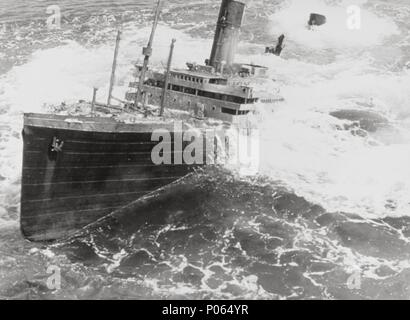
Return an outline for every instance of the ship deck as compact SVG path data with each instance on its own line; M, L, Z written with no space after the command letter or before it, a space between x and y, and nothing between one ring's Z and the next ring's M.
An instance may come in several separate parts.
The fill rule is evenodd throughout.
M99 117L83 116L61 115L48 114L26 113L24 116L24 125L32 127L42 127L54 129L71 130L77 130L95 132L125 132L135 133L142 132L151 132L155 130L162 129L173 131L175 120L159 118L151 119L149 118L145 119L143 118L133 119L131 124L112 117ZM184 125L182 126L188 128L188 126Z

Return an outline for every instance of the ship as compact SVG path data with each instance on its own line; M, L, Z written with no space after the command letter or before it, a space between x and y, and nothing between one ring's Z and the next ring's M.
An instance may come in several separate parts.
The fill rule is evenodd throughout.
M156 5L153 25L148 44L143 50L143 64L135 64L135 75L140 81L130 81L129 90L120 105L114 106L112 92L115 79L115 70L121 33L118 32L113 64L108 101L104 104L96 102L96 90L87 115L79 115L47 113L24 113L23 144L23 159L20 222L22 235L30 241L41 242L59 240L73 235L89 225L146 196L157 190L176 182L203 166L216 164L219 147L229 145L229 141L214 138L210 143L205 138L203 145L207 144L206 152L194 155L195 161L188 160L182 155L191 142L181 138L194 126L201 135L205 135L207 119L214 119L218 124L218 130L231 126L248 126L248 116L256 111L262 99L249 84L249 79L266 77L267 68L258 65L234 63L235 55L245 9L244 3L232 0L222 0L210 57L204 64L188 63L186 69L172 69L172 62L175 40L171 42L167 67L163 72L152 69L150 64L153 48L153 42L161 11L161 0ZM152 155L160 141L153 139L154 133L169 132L168 148L163 148L161 156L171 160L167 162L154 161ZM181 112L185 115L181 123L176 114L173 110ZM282 100L275 95L268 104Z

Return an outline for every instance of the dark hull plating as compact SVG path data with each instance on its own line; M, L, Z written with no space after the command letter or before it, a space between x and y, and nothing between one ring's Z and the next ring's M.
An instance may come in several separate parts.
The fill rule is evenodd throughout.
M176 181L191 172L196 167L184 164L174 165L154 165L151 159L151 151L157 142L152 142L151 137L156 125L120 125L108 120L99 120L90 117L84 122L72 123L65 117L38 115L26 115L23 134L24 144L21 207L21 227L23 235L29 240L38 241L55 240L69 235L107 215L156 190ZM55 139L60 141L61 151L56 151L52 146ZM172 139L176 138L173 132Z

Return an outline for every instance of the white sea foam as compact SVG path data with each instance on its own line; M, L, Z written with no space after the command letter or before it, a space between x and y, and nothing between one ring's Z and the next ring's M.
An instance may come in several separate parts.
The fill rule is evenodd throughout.
M363 5L368 1L342 1L334 5L329 5L325 0L306 0L302 1L294 0L289 0L283 8L274 14L271 18L272 23L271 28L274 33L280 32L285 33L287 37L293 41L306 47L318 49L354 47L360 47L376 45L385 38L389 36L398 34L399 30L395 23L386 18L380 17L368 10ZM361 28L353 30L348 28L347 23L349 15L347 10L352 4L361 8ZM319 13L327 16L327 24L316 28L314 32L306 28L310 13Z
M389 74L377 72L370 67L370 62L365 59L356 61L340 60L330 65L320 66L313 66L295 61L275 61L276 76L283 80L282 94L287 101L276 113L263 113L261 127L262 173L282 181L299 194L331 211L342 211L359 214L368 217L395 216L408 215L409 210L410 178L410 170L408 163L410 156L410 133L408 129L401 130L402 138L392 136L390 145L374 142L371 138L355 137L350 131L336 130L349 122L336 119L328 115L332 111L342 109L356 109L376 112L385 116L395 124L409 117L410 92L407 88L409 79L406 73ZM359 106L354 101L370 101L374 102L372 109ZM350 66L345 70L342 65Z
M365 8L366 1L353 2L339 1L332 5L320 0L290 1L271 17L275 33L284 32L290 41L311 49L334 49L341 53L326 63L321 60L322 54L318 51L307 59L284 59L261 54L257 55L241 54L238 60L270 66L270 77L278 81L269 90L279 85L286 102L274 112L263 112L258 120L261 130L261 173L281 182L299 194L331 211L343 211L369 217L398 216L409 215L410 171L408 164L410 157L410 131L402 126L409 120L410 93L408 84L410 80L408 71L392 72L385 66L386 55L380 55L374 48L385 43L389 37L401 33L392 20L379 16ZM337 130L350 122L330 117L329 112L343 109L356 109L379 113L388 119L401 135L387 129L379 134L379 141L352 135L349 131ZM352 32L346 28L345 11L349 4L362 5L362 30ZM306 22L311 12L324 13L328 18L329 23L313 32L306 29ZM383 144L382 136L390 134L389 145Z
M108 89L108 85L111 69L114 44L109 43L91 48L86 48L74 41L68 41L65 45L54 48L35 51L28 62L20 66L16 66L0 79L0 104L5 105L10 105L14 111L18 110L26 112L41 111L44 104L59 104L63 102L75 102L81 99L91 100L93 86L99 88L97 99L101 101L105 101ZM155 48L152 60L153 65L160 67L164 66L168 55L171 38L177 38L175 53L174 66L184 67L187 57L195 57L201 62L206 59L204 53L210 51L210 45L198 39L193 39L182 32L163 26L159 26L155 43ZM117 79L117 94L121 99L131 74L132 62L142 57L142 46L145 46L150 29L144 28L137 30L131 26L126 26L124 30L123 39L118 60Z

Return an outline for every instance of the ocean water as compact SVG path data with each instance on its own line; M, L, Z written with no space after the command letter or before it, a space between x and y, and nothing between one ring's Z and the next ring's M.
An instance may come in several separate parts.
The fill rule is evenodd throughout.
M51 105L91 98L93 85L100 87L98 99L104 101L107 91L116 30L123 28L115 96L122 97L131 74L132 63L141 58L141 49L148 39L154 1L62 0L0 0L0 297L7 299L219 299L410 299L410 3L406 0L327 0L249 0L237 57L238 61L268 65L271 84L279 85L285 101L272 112L262 110L258 116L261 148L260 174L247 178L227 168L206 169L177 184L167 192L135 205L85 230L76 238L52 244L35 244L24 241L19 230L19 213L22 143L21 136L23 112L42 112ZM154 47L153 65L160 66L165 63L171 38L177 38L174 66L183 67L186 61L202 62L210 51L220 1L192 1L166 0ZM361 7L362 27L353 31L346 28L347 8L351 3ZM57 4L62 12L61 29L47 29L47 7ZM328 24L312 32L305 28L309 14L316 11L327 14ZM285 49L281 58L262 54L283 32L287 37ZM61 287L50 291L47 281L54 266L61 269Z

